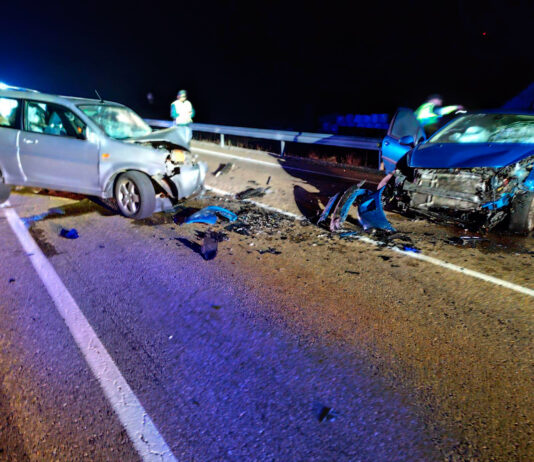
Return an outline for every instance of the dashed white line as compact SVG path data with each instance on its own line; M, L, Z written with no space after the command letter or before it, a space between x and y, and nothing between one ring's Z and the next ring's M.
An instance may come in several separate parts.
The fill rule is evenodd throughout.
M46 288L58 311L63 318L74 339L90 368L100 384L108 400L118 416L138 453L144 462L176 462L174 455L162 436L136 396L122 375L109 354L51 264L31 236L15 210L6 202L2 208L9 224Z
M520 285L473 270L466 268L420 253L416 253L404 250L394 246L386 248L411 258L423 261L440 267L476 278L529 296L534 297L534 290ZM304 220L307 218L299 215L258 202L250 200L247 201L265 209L276 212L295 219ZM364 236L359 236L355 235L354 238L360 241L376 246L381 246L383 243ZM230 192L206 186L206 189L212 191L217 194L224 195L234 195Z

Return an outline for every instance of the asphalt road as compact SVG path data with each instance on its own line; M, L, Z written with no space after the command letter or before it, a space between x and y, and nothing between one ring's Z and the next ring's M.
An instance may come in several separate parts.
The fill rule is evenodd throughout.
M325 169L320 176L309 172L317 167L284 161L268 155L195 144L213 172L220 163L231 161L236 165L229 173L206 180L212 192L184 203L175 220L205 205L221 205L237 212L242 226L225 230L226 222L211 228L226 234L215 260L205 261L199 253L206 224L178 225L168 212L138 222L126 220L85 197L51 192L16 191L10 199L11 208L27 223L30 233L116 366L178 461L257 461L276 460L336 461L533 460L533 297L517 289L534 290L531 267L534 256L534 239L493 234L466 246L449 244L449 237L463 235L465 231L423 221L387 215L406 240L435 263L376 244L378 237L368 240L342 239L299 218L313 218L332 193L361 177L361 172ZM76 344L52 296L25 252L0 208L0 314L0 460L139 460L138 442L129 435L124 422L101 388L107 371L93 372L85 360L84 345ZM236 201L222 194L268 184L272 188L266 196L255 199L260 205ZM59 228L76 228L80 237L74 241L59 236ZM453 270L446 264L473 270L487 279ZM145 455L145 460L164 460L156 454ZM378 181L376 175L364 174L370 183ZM505 289L498 281L514 283ZM253 155L256 162L239 159Z

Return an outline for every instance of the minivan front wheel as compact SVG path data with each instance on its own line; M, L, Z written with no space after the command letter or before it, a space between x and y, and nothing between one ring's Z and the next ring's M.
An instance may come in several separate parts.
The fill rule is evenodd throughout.
M145 174L135 171L128 171L120 175L115 182L114 193L114 197L121 214L128 218L137 219L141 219L149 217L154 213L156 202L154 186L151 181Z
M510 215L509 228L512 232L523 234L528 234L534 230L534 192L525 192L518 195L513 199Z

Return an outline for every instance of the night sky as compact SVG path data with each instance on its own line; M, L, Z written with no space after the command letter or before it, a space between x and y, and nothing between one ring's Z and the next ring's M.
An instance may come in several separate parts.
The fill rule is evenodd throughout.
M168 117L169 106L179 89L186 88L197 113L195 122L274 128L317 129L319 116L330 113L393 113L397 106L417 107L431 93L441 93L446 104L460 103L469 108L498 107L534 81L534 42L531 29L534 22L534 2L518 0L453 1L341 2L332 1L280 2L233 1L214 2L176 2L171 8L159 2L102 3L65 2L14 3L2 6L0 22L0 81L54 93L93 97L95 87L104 98L128 104L144 116ZM155 95L155 103L149 106L146 97L149 91Z

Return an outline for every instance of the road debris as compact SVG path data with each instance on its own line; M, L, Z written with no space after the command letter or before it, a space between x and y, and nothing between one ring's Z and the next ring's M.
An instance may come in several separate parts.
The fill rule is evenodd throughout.
M12 283L16 281L15 280L14 278L10 278L8 281L8 283Z
M443 241L447 243L447 244L461 246L466 246L468 245L472 247L476 247L477 243L483 242L487 242L488 240L484 238L477 236L465 236L459 236L461 237L453 236L449 237Z
M318 220L317 225L326 220L331 211L332 207L338 198L340 193L336 193L334 196L330 197L330 198L326 205L324 210Z
M333 408L323 405L320 403L314 403L313 411L319 421L320 422L331 421L335 421L339 414Z
M211 260L215 258L218 251L218 247L219 237L217 232L210 231L206 233L201 247L201 254L205 260Z
M48 217L52 217L61 215L65 215L65 211L60 208L51 208L43 213L24 218L20 218L28 229L34 222L40 221Z
M230 163L223 164L221 163L217 169L212 174L216 177L229 173L234 167L234 164L230 162Z
M392 232L396 231L385 216L382 205L382 196L383 188L377 191L373 191L361 188L364 183L364 180L358 184L350 186L343 194L338 193L331 197L317 222L319 224L327 219L332 209L334 210L331 217L330 226L330 231L334 232L341 229L348 216L351 207L356 201L357 207L357 217L360 224L365 231L374 229Z
M217 206L208 206L194 213L188 217L183 221L183 224L196 223L203 223L212 225L216 223L218 218L217 215L221 215L229 221L233 222L238 219L236 214L224 208Z
M74 228L73 228L69 230L62 228L61 227L59 234L62 237L69 239L77 239L79 236L77 230Z
M261 255L268 253L276 255L278 255L282 253L274 248L270 247L267 249L261 250L257 250L257 252Z
M248 188L243 191L240 192L235 195L236 199L241 200L247 199L253 197L262 197L269 192L271 192L271 188L269 187L263 188L265 187L260 187L256 188Z
M403 245L402 248L402 250L409 252L418 253L422 252L418 248L406 245Z

